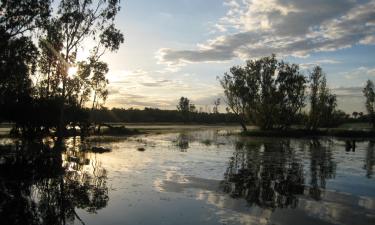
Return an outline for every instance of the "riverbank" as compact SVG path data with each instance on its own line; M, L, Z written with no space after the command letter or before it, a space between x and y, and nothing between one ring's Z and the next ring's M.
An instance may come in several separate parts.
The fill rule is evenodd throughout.
M241 133L243 136L260 137L278 137L282 138L287 137L297 138L316 137L328 137L351 138L375 138L375 131L369 130L357 130L339 129L330 129L321 129L313 131L313 130L300 129L280 130L255 130L257 129L245 131Z

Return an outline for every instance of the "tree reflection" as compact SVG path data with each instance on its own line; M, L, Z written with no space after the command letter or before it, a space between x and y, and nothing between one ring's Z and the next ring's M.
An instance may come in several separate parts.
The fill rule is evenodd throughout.
M189 142L190 142L192 138L189 134L182 132L183 133L179 133L175 141L174 141L176 145L180 150L182 152L186 152L189 147Z
M277 143L247 143L245 144L240 142L236 144L236 150L234 155L231 159L227 170L224 176L223 189L233 197L238 198L245 198L250 205L256 204L261 207L272 208L297 207L297 199L296 195L303 194L304 188L304 181L303 168L301 164L294 160L294 155L289 146L289 141Z
M52 148L41 141L30 143L18 143L14 146L1 146L0 165L0 218L3 224L71 224L77 219L83 223L77 214L75 209L83 209L88 212L93 213L102 208L106 207L108 200L107 173L98 160L89 153L84 153L79 150L75 144L71 145L66 145Z
M310 163L310 179L309 184L310 186L309 191L310 197L316 200L321 200L321 190L326 188L326 179L330 179L335 177L336 165L333 160L332 153L332 143L329 142L323 145L320 140L315 140L315 143L309 145Z
M315 199L320 199L321 193L321 189L325 189L325 180L334 177L336 167L332 160L330 149L329 147L322 147L320 143L307 143L310 156L310 179L305 178L303 163L296 155L295 149L291 147L290 140L282 140L284 141L260 142L237 142L234 155L230 160L228 167L224 175L224 179L222 186L224 192L228 193L235 198L244 198L250 206L255 205L264 208L284 208L289 207L293 208L297 207L298 201L298 196L305 194L305 189L309 189L309 195ZM305 180L309 182L307 187Z
M368 147L366 151L366 159L364 169L365 167L366 173L366 177L368 178L372 178L373 174L373 167L375 163L375 157L374 150L375 142L373 141L369 141Z

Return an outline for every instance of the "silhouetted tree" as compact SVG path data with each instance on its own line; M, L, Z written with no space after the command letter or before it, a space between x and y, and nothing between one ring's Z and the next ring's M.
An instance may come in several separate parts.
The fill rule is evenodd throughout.
M59 94L62 98L62 102L58 134L60 138L67 122L64 113L66 104L78 104L85 100L87 95L87 80L82 80L80 76L69 77L69 68L77 66L77 53L79 49L83 47L85 41L92 41L94 46L91 52L88 61L85 65L85 71L89 70L91 72L85 74L84 78L89 80L95 96L94 105L97 100L98 93L105 93L98 90L105 86L106 80L102 77L108 70L107 65L99 61L100 57L107 51L116 51L124 40L121 32L114 27L114 20L116 15L120 8L118 0L107 1L75 0L61 0L58 6L58 10L53 14L53 19L51 19L58 28L61 44L58 49L50 48L51 54L57 54L60 67L56 72L55 76L58 78L61 89ZM79 95L84 95L86 96L79 99ZM91 77L86 74L92 75Z
M55 7L50 7L50 1L32 0L24 0L16 1L8 0L0 2L0 82L0 105L2 109L0 118L11 121L16 122L17 126L23 128L30 126L27 131L38 130L42 128L57 127L58 135L61 139L67 124L75 124L78 118L82 119L84 114L82 109L87 101L92 100L92 109L101 106L104 102L108 94L106 88L108 81L105 77L108 71L108 65L100 60L101 56L108 51L116 51L124 40L122 33L114 27L115 16L120 9L119 0L105 1L77 0L60 0ZM46 102L53 103L50 107L58 105L60 109L59 113L54 112L53 116L59 117L58 123L38 124L34 121L42 122L37 117L48 116L32 114L41 111ZM90 55L85 61L77 62L77 53L89 40L93 45ZM27 121L20 117L18 122L16 110L26 111L30 112ZM38 69L38 76L35 87L33 87L30 77ZM79 67L77 74L68 74L71 67ZM35 37L39 39L38 46L36 46L30 36L35 33Z
M369 121L373 129L375 129L375 100L374 83L370 80L368 80L364 89L363 88L363 93L366 99L366 104L365 102L366 109L368 113L369 119Z
M37 27L49 16L49 11L50 1L46 0L6 0L0 2L0 108L2 109L0 113L0 118L17 122L14 113L16 107L26 109L31 100L32 90L30 76L34 74L36 69L37 50L31 38L34 30Z
M183 117L185 122L189 121L190 117L190 113L195 112L196 110L196 108L194 104L192 104L190 100L186 97L181 97L179 101L177 106L176 106L178 110L181 114Z
M253 95L253 93L248 93L245 95L246 90L243 89L244 84L245 76L244 78L245 73L243 68L238 66L230 68L230 73L225 73L220 82L224 90L225 98L227 106L228 104L227 112L232 111L238 118L238 120L243 130L246 131L247 129L246 124L248 120L245 113L248 101L252 102L253 98L244 98L249 95Z
M220 81L223 88L227 103L230 109L237 115L244 130L246 130L246 122L251 122L263 129L286 128L290 126L292 122L296 120L297 115L304 106L305 94L305 89L306 79L299 71L298 65L285 63L284 61L278 62L275 55L262 58L258 60L248 60L246 66L242 67L237 66L230 69L230 74L226 72Z
M213 103L214 105L213 109L213 113L217 113L215 114L219 113L219 107L221 103L221 99L219 98L217 98Z
M320 67L316 66L313 70L310 75L310 107L308 127L313 130L315 130L319 127L323 127L332 126L334 122L334 115L336 111L337 102L336 95L332 94L330 90L327 86L327 83L325 75Z
M352 113L353 118L357 119L356 118L358 117L359 113L355 111Z

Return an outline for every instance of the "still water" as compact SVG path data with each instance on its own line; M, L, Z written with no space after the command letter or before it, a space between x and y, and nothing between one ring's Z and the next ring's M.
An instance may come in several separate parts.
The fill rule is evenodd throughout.
M182 130L168 133L143 135L129 138L119 138L104 142L82 141L78 138L67 139L64 146L55 146L48 140L30 143L2 138L0 148L0 224L85 224L89 225L116 224L305 224L375 224L375 180L373 172L375 161L375 142L355 140L355 148L352 141L328 138L316 139L245 138L238 135L229 135L225 127L216 129ZM113 149L108 153L99 154L88 151L93 146L100 146Z

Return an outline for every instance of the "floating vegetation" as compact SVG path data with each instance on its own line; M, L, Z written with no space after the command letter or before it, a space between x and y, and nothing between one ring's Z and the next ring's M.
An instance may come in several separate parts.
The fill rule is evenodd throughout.
M100 153L100 154L102 153L111 152L111 149L109 148L101 147L97 147L95 146L91 148L91 152L96 153Z
M201 141L201 143L207 146L213 145L212 144L212 140L208 139L204 139L206 140Z

